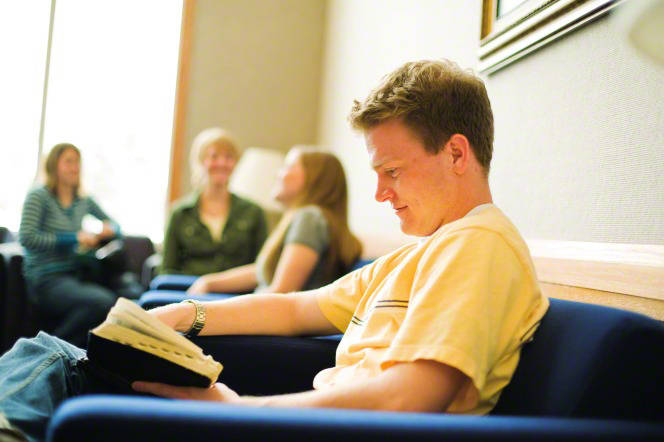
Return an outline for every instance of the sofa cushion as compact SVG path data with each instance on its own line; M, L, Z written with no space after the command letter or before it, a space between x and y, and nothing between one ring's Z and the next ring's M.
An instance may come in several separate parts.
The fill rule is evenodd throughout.
M520 362L511 382L502 394L492 414L532 416L591 417L656 420L663 418L664 375L664 325L653 319L626 311L583 303L551 299L551 305L532 341L523 348Z

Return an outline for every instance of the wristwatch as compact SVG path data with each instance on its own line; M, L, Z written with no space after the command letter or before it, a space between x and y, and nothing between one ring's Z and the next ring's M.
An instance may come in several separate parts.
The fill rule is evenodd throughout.
M194 305L196 310L195 318L193 323L188 331L184 333L184 337L191 338L197 336L203 328L205 324L206 316L206 309L204 305L200 302L196 300L191 299L188 299L181 302L184 303L190 303Z

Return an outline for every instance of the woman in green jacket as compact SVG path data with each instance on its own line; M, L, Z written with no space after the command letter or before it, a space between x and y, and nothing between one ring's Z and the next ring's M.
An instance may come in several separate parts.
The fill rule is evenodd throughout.
M200 275L222 271L254 262L267 236L267 223L262 209L257 205L230 192L228 188L230 178L240 156L238 147L228 132L219 128L211 128L203 131L195 139L192 146L190 159L193 185L198 190L175 203L170 218L164 239L163 258L160 274L177 274Z

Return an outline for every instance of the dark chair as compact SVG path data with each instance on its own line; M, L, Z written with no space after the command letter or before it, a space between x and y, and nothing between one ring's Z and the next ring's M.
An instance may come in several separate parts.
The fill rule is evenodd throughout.
M50 331L55 325L53 320L39 313L30 302L28 296L22 269L24 252L22 246L17 242L0 244L0 255L2 255L2 266L6 276L0 276L0 354L9 349L21 337L31 337L41 330ZM143 260L154 252L154 247L148 237L123 237L124 250L126 255L128 272L138 281L141 271ZM132 286L133 280L123 281L123 295L128 296L132 292L141 293L143 289L139 286L136 290Z
M153 242L147 236L124 236L123 239L124 250L126 255L126 266L127 270L136 276L137 280L141 282L144 264L148 258L155 254L155 250ZM147 289L147 285L143 288Z
M138 439L145 441L189 439L196 434L212 439L240 441L278 440L315 440L319 442L346 440L379 441L547 441L664 440L664 408L661 403L664 392L664 325L652 319L617 309L552 299L551 305L532 341L524 347L518 368L491 415L479 417L438 414L376 412L341 410L265 409L125 396L89 396L66 401L57 411L49 426L49 441L92 440L98 433L115 440ZM336 339L291 338L256 336L199 337L195 342L226 366L219 379L243 394L276 394L310 389L314 373L333 365Z
M23 249L17 241L8 243L0 244L0 253L6 276L3 280L4 292L0 299L2 316L0 323L2 328L0 344L0 352L4 352L12 346L17 339L23 336L33 336L39 329L38 325L39 320L29 302L22 269L23 261Z
M9 242L13 242L15 239L13 233L8 229L4 227L0 227L0 244Z

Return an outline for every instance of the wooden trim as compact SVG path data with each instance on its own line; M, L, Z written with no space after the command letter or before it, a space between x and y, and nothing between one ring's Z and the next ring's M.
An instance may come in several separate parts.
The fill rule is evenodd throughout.
M540 282L583 288L664 301L664 246L602 243L591 243L564 241L528 241L529 246Z
M186 163L185 158L185 135L187 108L189 92L191 52L195 10L195 0L183 0L183 8L180 43L175 105L170 167L170 176L168 194L168 201L173 202L182 195L182 184L183 168Z
M497 0L483 0L482 12L481 39L485 38L492 32L493 26L495 20L496 12Z
M541 287L544 294L550 298L554 298L587 303L607 306L627 310L646 315L664 322L664 301L634 296L630 296L621 294L576 287L572 287L547 283L540 283Z
M490 74L574 30L598 18L626 0L528 0L516 9L502 17L494 19L490 33L481 40L479 50L479 71L485 74ZM483 15L482 27L486 20ZM483 14L488 11L483 7Z
M56 4L56 0L51 0L48 37L43 87L41 109L37 155L37 166L34 178L34 182L38 182L43 165L44 160L43 156L44 150L44 135L46 115L50 70L54 24Z

